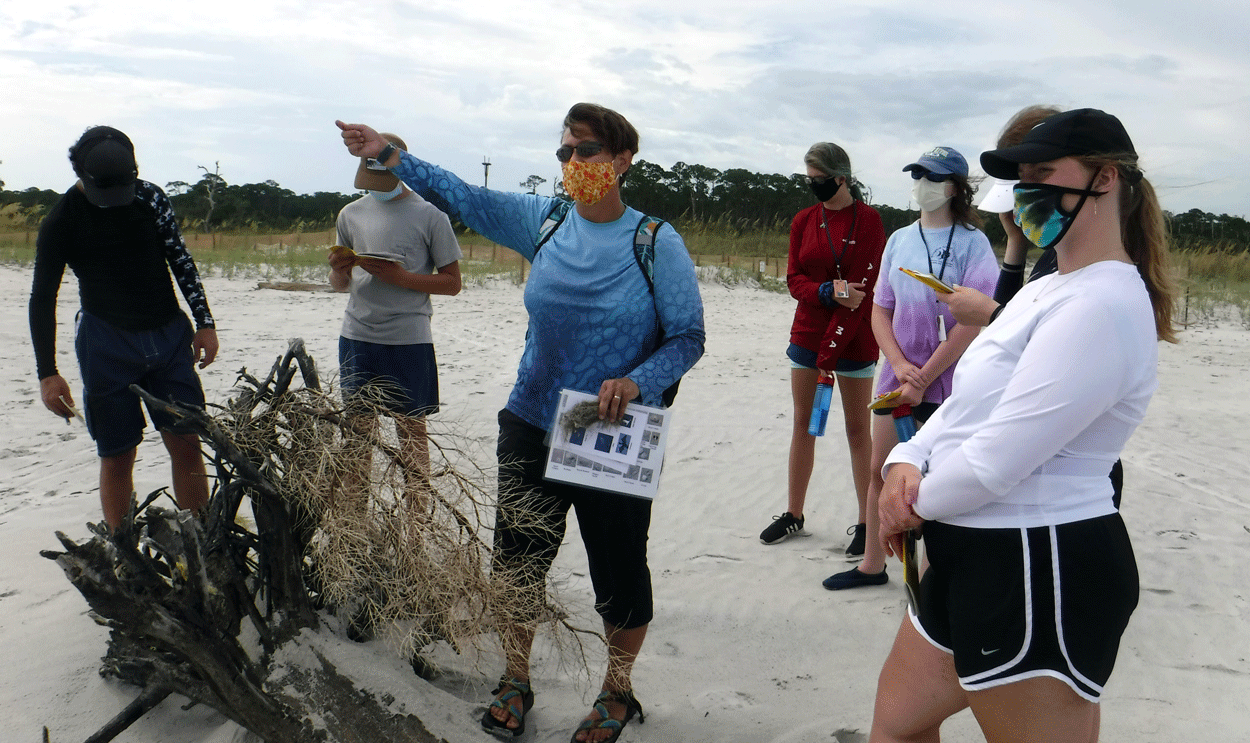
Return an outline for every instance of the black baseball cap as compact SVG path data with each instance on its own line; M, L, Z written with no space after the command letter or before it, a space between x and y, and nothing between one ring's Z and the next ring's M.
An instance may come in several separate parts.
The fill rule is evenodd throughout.
M135 161L133 145L127 135L112 127L98 126L87 130L70 150L70 159L83 185L83 190L89 202L96 206L105 207L122 206L131 203L135 197L135 184L137 180L137 166Z
M992 177L1004 180L1017 180L1019 164L1045 162L1067 156L1136 154L1133 143L1119 119L1098 109L1082 108L1056 114L1042 121L1027 133L1019 144L1009 147L983 152L979 158L983 170Z

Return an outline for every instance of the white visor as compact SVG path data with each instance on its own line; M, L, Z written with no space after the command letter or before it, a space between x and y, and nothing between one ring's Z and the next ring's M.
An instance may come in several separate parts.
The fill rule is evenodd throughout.
M991 213L1002 213L1014 211L1014 200L1013 187L1019 181L1006 181L992 178L992 185L978 205L979 210Z

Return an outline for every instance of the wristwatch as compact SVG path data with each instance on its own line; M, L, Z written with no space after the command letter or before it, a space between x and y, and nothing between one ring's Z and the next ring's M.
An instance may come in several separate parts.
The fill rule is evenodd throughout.
M393 143L389 143L380 151L375 159L377 160L379 164L385 166L385 164L390 158L399 148Z

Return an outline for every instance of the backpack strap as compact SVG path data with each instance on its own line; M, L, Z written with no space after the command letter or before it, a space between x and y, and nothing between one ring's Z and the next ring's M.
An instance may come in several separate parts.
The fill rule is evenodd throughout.
M650 292L654 296L654 272L655 238L658 231L665 221L644 215L639 222L635 232L634 251L635 258L646 280Z
M654 301L655 290L654 283L655 240L658 230L666 221L644 215L635 230L634 251L635 259L645 279ZM664 390L661 397L665 407L671 407L675 399L681 380L677 379L669 388ZM665 334L659 318L657 309L657 348L665 342Z
M566 217L572 205L571 201L559 199L552 207L540 226L538 237L535 243L534 253L536 257L538 251L551 237Z

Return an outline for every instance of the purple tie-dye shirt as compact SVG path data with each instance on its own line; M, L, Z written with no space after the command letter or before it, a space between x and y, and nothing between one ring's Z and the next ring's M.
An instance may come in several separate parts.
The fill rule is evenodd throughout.
M970 287L992 296L998 277L998 264L987 237L982 231L961 226L923 230L923 240L917 222L894 232L887 242L874 295L874 303L892 312L893 333L902 353L912 363L920 367L930 358L940 343L937 316L943 314L948 332L957 324L948 307L935 299L935 291L897 269L904 267L920 272L939 274L946 283ZM925 390L924 402L940 403L950 395L956 363L952 365ZM898 389L899 384L889 361L884 360L877 386L877 395ZM949 257L947 253L948 236L950 240Z

